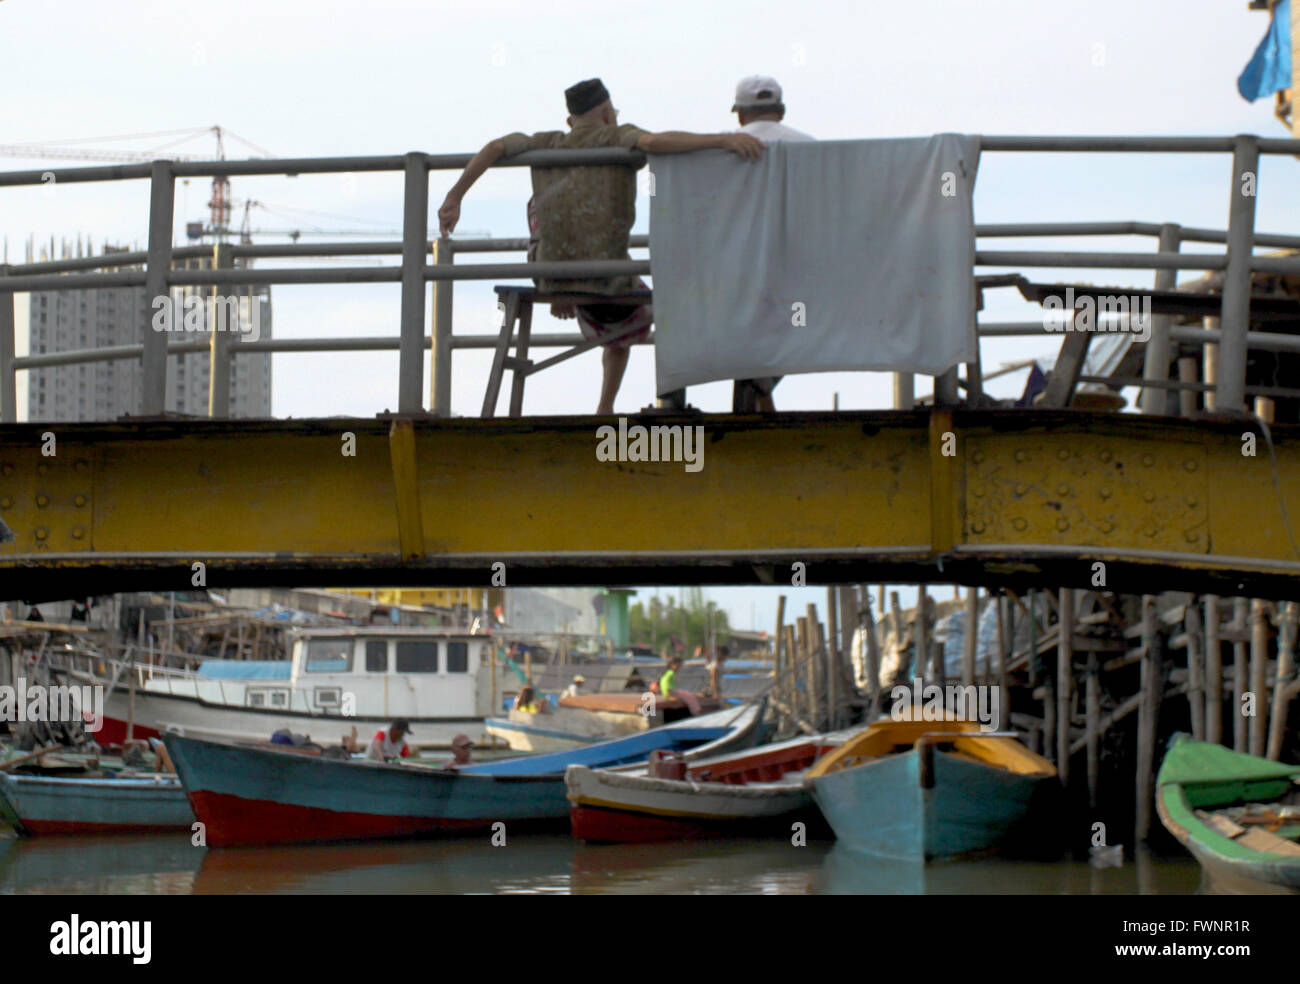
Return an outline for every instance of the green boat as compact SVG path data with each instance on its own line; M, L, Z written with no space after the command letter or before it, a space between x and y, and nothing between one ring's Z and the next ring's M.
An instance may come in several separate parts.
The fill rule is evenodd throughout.
M1197 858L1215 890L1231 892L1300 892L1300 765L1279 763L1178 736L1164 758L1157 780L1156 807L1164 826Z

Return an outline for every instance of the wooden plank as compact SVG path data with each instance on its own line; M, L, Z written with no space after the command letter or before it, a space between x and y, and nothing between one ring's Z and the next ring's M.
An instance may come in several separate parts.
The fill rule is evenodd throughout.
M1206 741L1217 745L1222 739L1222 655L1220 645L1220 621L1218 609L1218 595L1206 595L1204 600L1205 614L1205 673Z
M1185 607L1185 620L1187 641L1188 687L1188 695L1193 736L1196 741L1205 741L1205 701L1204 694L1201 629L1199 607L1195 603Z
M1221 814L1197 809L1196 815L1210 828L1223 836L1230 838L1236 838L1246 833L1246 828L1239 825L1226 816Z
M1247 627L1248 603L1245 598L1235 598L1232 634L1234 655L1233 670L1234 699L1232 713L1233 725L1233 749L1240 753L1245 753L1247 746L1247 720L1243 715L1243 698L1247 688L1246 675L1246 652L1245 641L1249 637L1243 634Z
M1069 406L1079 380L1092 336L1092 331L1069 331L1065 335L1055 364L1049 375L1046 388L1037 405L1044 408L1057 408Z
M1069 725L1073 678L1073 654L1075 603L1075 591L1069 588L1061 588L1059 592L1059 617L1056 686L1057 711L1056 715L1057 733L1056 738L1058 775L1062 786L1068 785L1070 756L1069 747Z
M1300 857L1300 845L1281 837L1258 828L1253 828L1236 838L1236 842L1257 851L1295 857Z

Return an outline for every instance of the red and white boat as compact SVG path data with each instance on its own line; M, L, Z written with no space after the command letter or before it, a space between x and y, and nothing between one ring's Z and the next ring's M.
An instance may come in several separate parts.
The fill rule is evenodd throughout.
M841 745L850 732L840 732L826 735L805 737L688 764L685 779L665 779L641 773L616 772L577 765L568 767L565 778L573 836L589 842L640 842L782 832L789 835L793 822L804 821L809 829L823 830L824 825L809 792L803 786L803 774L818 758Z

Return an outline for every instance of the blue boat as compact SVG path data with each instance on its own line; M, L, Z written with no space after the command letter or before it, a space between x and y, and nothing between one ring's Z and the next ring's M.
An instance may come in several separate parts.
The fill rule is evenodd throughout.
M813 796L839 841L853 850L880 857L922 861L986 850L1003 843L1028 812L1034 798L1057 775L1054 766L1006 734L981 732L974 722L942 721L879 721L820 761L807 775Z
M179 779L173 775L154 774L119 778L68 778L0 773L0 817L8 820L21 835L36 836L67 834L135 833L189 830L195 819Z
M414 765L328 759L300 752L166 735L164 740L198 820L205 824L207 844L213 847L301 843L428 835L491 828L493 824L564 820L569 815L563 773L571 763L606 769L644 762L653 750L678 751L690 756L713 754L752 741L759 723L759 708L754 706L707 715L613 741L557 753L467 766L454 770Z

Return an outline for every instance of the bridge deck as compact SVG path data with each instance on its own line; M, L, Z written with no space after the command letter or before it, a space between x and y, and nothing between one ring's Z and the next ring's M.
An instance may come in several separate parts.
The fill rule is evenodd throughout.
M1105 563L1105 588L1145 592L1177 587L1268 597L1300 597L1300 561L1287 520L1300 521L1300 427L1274 428L1275 455L1260 435L1253 458L1241 453L1250 424L1077 412L922 410L911 412L784 413L773 417L673 414L628 418L628 424L703 427L703 468L689 472L683 462L598 461L600 417L558 417L484 420L413 417L269 421L143 420L112 424L12 424L0 432L0 515L16 536L0 548L0 592L11 597L61 597L133 587L186 588L202 562L208 587L265 584L488 585L497 561L505 565L506 584L791 583L793 564L804 563L808 582L888 580L1100 587L1095 562ZM46 432L55 434L55 455L41 454ZM355 456L343 454L346 433L355 437Z

